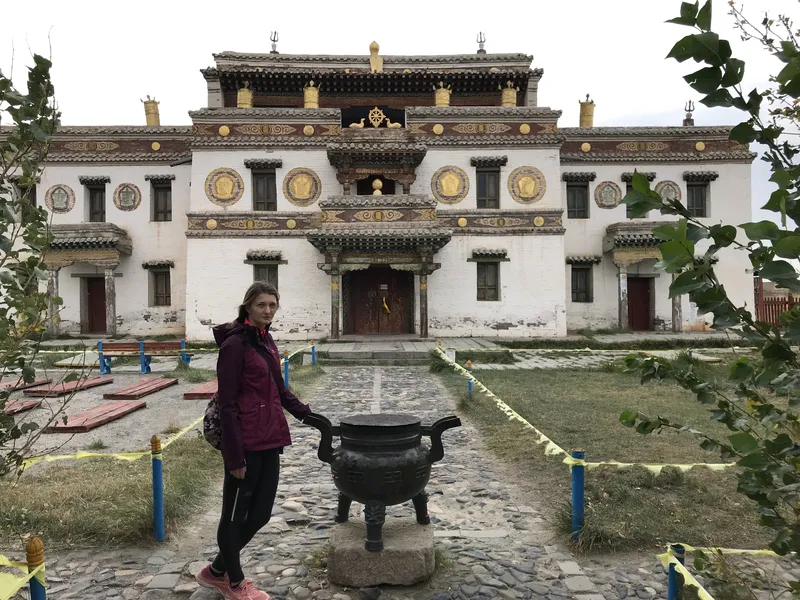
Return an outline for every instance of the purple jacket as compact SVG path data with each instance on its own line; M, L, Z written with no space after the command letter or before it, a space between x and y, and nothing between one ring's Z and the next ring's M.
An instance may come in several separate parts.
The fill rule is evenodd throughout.
M217 366L218 388L218 398L222 435L222 454L227 470L239 469L246 466L244 452L265 450L292 445L291 437L283 407L297 419L301 419L311 412L310 407L297 399L284 385L282 377L273 377L272 373L280 374L280 358L277 347L268 330L262 339L255 327L238 322L232 327L226 324L215 327L213 331L215 339L220 348ZM255 344L261 345L272 364L268 364L254 348Z

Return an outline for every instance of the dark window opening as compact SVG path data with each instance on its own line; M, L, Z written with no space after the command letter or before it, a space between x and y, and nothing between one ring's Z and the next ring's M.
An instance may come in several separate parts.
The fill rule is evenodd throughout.
M385 178L382 176L372 176L359 180L356 183L356 195L372 195L374 192L373 182L378 179L381 183L381 188L380 190L382 195L394 195L396 192L396 182L393 180Z
M266 171L254 171L252 175L253 189L253 210L258 211L277 211L276 175L274 170Z
M350 124L362 125L365 129L374 127L370 119L370 111L375 111L375 104L367 106L359 106L346 108L342 108L341 112L342 116L342 128L349 128ZM386 128L391 124L399 123L401 127L405 127L405 110L383 106L376 107L383 112L384 117L378 125L379 128ZM373 113L377 123L379 115Z
M499 300L499 263L495 262L481 262L477 264L477 300L482 301L494 301Z
M687 184L687 208L689 212L693 217L702 218L707 217L707 206L708 184L704 183L698 184Z
M152 185L153 211L153 221L160 222L172 221L172 208L171 183L154 183Z
M500 187L499 183L500 179L500 168L479 168L476 170L477 184L477 208L482 209L495 209L499 208L499 203Z
M581 266L573 265L571 271L571 296L573 302L585 302L583 303L593 302L592 283L592 266Z
M254 266L254 281L258 281L265 282L272 285L277 289L278 287L278 264L259 264Z
M589 194L589 188L588 183L567 184L567 200L568 218L577 219L585 219L589 218L589 204L588 200Z
M170 272L169 270L152 270L151 274L153 289L153 306L171 306L171 295Z
M88 191L89 209L89 222L106 222L106 216L105 185L93 186L87 186Z

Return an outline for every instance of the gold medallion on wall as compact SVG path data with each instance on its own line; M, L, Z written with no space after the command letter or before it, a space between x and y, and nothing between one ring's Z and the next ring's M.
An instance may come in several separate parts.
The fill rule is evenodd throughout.
M469 190L469 179L465 171L456 166L448 165L437 170L434 174L431 181L431 187L434 197L440 202L446 204L456 204L462 201L466 196Z
M307 168L295 168L288 172L283 181L283 192L285 197L294 205L304 207L309 206L318 200L321 194L322 187L320 179L316 173L312 170Z
M659 194L664 201L680 201L682 196L680 186L675 182L667 180L659 182L655 187L655 192Z
M546 189L546 182L543 174L537 168L530 166L521 166L512 171L508 178L508 189L511 196L514 200L522 204L532 204L541 200L545 193Z
M72 189L68 185L59 184L51 187L47 190L45 197L45 204L53 213L66 213L72 210L75 204L75 195Z
M604 181L597 185L594 194L594 198L597 205L601 208L612 209L620 204L622 197L622 193L620 188L614 181Z
M211 172L206 178L204 187L206 195L211 202L219 206L227 207L231 206L240 200L243 194L244 186L243 180L239 173L233 169L229 168L218 168Z
M129 183L122 183L114 190L113 200L115 205L119 210L126 211L133 211L140 205L141 199L141 193L139 188L135 184Z

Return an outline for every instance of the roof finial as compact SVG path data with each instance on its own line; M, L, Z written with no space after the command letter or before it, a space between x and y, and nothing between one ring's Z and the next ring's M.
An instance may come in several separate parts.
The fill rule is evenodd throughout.
M685 106L686 115L683 121L683 126L694 126L694 120L692 114L695 108L694 104L690 99Z
M271 54L278 54L277 48L277 44L279 37L278 38L278 33L279 32L275 31L270 33L270 39L272 43L272 47Z
M479 33L476 40L477 41L479 45L479 50L478 48L477 54L486 54L486 50L484 49L484 45L486 41L486 38L483 32L479 32Z

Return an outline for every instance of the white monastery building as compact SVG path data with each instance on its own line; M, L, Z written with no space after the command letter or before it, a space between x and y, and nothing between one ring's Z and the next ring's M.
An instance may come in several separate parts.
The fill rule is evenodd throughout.
M653 270L659 255L651 228L669 217L629 218L621 201L635 169L646 174L660 194L680 197L696 216L710 223L739 223L751 220L751 150L728 139L729 127L695 127L691 115L676 127L593 127L594 102L581 102L579 128L558 128L561 112L536 103L542 73L525 54L489 54L482 48L474 55L382 56L374 41L367 56L291 55L223 53L214 56L215 66L202 70L208 89L207 107L190 112L192 127L161 126L156 100L145 100L146 126L60 127L34 196L52 212L54 241L46 256L50 290L65 302L51 333L139 336L174 334L193 340L211 339L211 326L232 319L247 286L256 279L277 284L283 306L275 327L282 339L336 338L356 334L407 334L420 336L557 337L575 329L619 327L641 330L688 330L708 327L686 298L669 299L670 275ZM734 301L753 307L753 280L745 253L723 250L714 269Z

